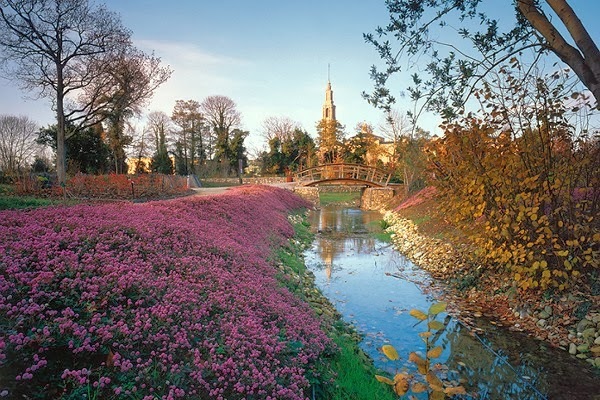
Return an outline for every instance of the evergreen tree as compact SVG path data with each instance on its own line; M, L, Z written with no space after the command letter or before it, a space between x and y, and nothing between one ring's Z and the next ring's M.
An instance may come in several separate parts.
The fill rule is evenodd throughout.
M100 174L107 173L110 168L110 159L111 153L110 149L104 140L102 126L99 124L82 130L76 130L72 125L67 127L69 134L69 138L66 142L66 157L68 168L68 172L72 174L79 172L91 174ZM57 126L53 125L39 130L37 142L40 144L50 146L55 152L57 148Z
M168 151L166 145L166 140L164 132L159 133L159 144L156 152L152 158L151 163L151 171L162 174L173 174L173 163L169 156Z

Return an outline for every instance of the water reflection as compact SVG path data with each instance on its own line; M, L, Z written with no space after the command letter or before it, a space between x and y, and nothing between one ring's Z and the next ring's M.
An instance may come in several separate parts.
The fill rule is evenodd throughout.
M379 213L364 213L360 210L338 206L331 206L322 208L320 212L311 214L311 227L314 231L322 234L321 239L316 242L316 251L320 256L327 279L331 279L335 269L334 264L337 259L345 257L348 251L352 251L360 254L371 254L374 250L376 242L374 238L361 234L366 234L374 230L374 225L381 218Z
M389 362L377 349L387 343L394 344L402 358L400 367L415 372L413 364L407 361L409 352L424 348L418 333L425 329L415 325L415 320L407 313L413 308L427 310L432 301L420 291L417 283L430 278L387 244L374 240L368 233L378 229L381 216L378 212L366 212L356 209L324 207L310 215L312 229L319 233L311 250L306 253L307 266L315 273L317 283L323 292L336 306L347 321L352 323L364 335L363 350L373 358L377 367L394 373L399 365ZM483 326L487 334L483 337L473 335L459 323L447 317L447 328L437 341L444 349L440 361L448 367L447 378L461 382L471 395L464 398L494 399L600 399L600 381L584 362L570 357L566 352L549 348L541 348L539 342L517 333L498 330L493 325ZM405 279L392 278L385 273L400 275Z

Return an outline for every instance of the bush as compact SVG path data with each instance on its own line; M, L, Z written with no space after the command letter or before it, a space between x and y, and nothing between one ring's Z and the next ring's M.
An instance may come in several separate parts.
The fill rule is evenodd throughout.
M74 197L98 199L154 199L169 196L181 195L188 192L187 178L181 176L154 174L125 175L123 174L95 175L77 174L67 180L66 190L69 195ZM17 183L17 195L33 195L41 197L62 196L62 188L56 186L56 180L53 176L46 174L30 174L19 179Z
M452 220L462 226L479 225L483 233L476 238L484 255L492 265L509 270L518 286L523 289L564 289L586 272L598 268L600 264L600 222L598 218L600 203L600 143L597 138L590 137L569 123L565 100L561 94L564 86L556 76L551 82L538 77L528 86L505 70L501 79L510 85L505 92L497 93L489 86L478 94L488 111L480 118L469 116L457 122L445 125L444 138L434 143L429 150L432 162L433 182L442 198L445 211ZM574 94L573 98L580 99L580 94Z

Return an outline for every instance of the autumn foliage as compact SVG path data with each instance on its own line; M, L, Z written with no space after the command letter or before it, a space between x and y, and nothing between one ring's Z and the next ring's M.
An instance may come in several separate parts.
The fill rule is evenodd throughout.
M433 143L429 150L432 181L438 190L446 216L454 222L476 232L476 239L489 266L509 270L521 289L564 289L577 280L580 275L600 267L600 143L598 138L575 123L585 105L583 95L576 93L569 97L564 96L565 84L559 72L547 79L517 76L520 70L517 63L513 70L503 69L494 88L491 83L477 94L486 111L477 117L470 115L457 122L444 125L444 138Z

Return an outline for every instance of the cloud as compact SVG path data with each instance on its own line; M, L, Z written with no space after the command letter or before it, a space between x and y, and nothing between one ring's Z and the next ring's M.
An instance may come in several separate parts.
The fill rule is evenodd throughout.
M236 68L245 67L251 64L249 61L241 59L208 52L204 50L192 43L155 40L137 40L136 43L139 47L148 52L152 51L163 59L166 63L179 66L183 68L199 68L232 67Z

